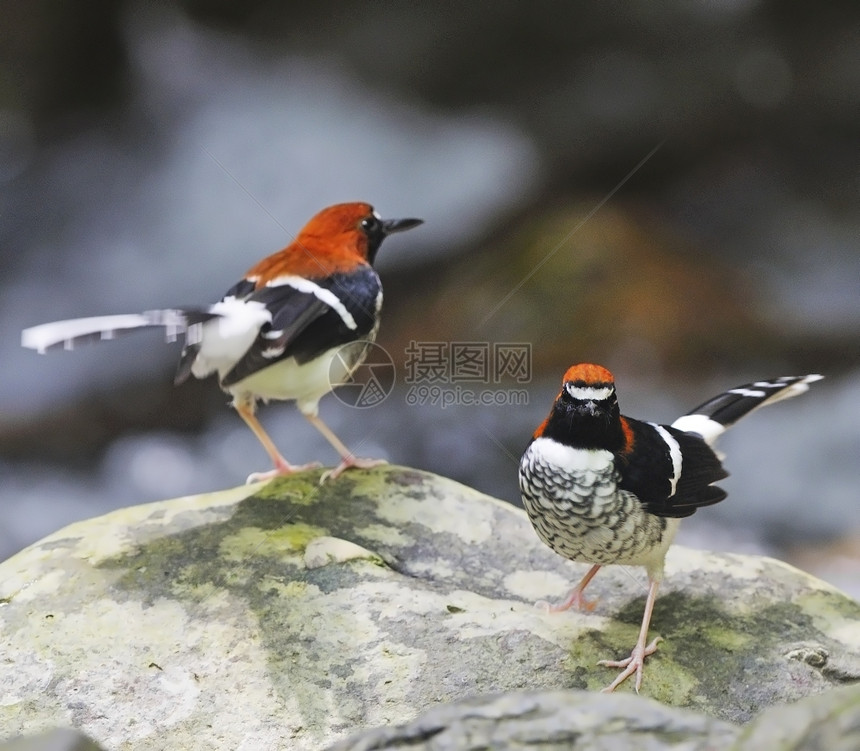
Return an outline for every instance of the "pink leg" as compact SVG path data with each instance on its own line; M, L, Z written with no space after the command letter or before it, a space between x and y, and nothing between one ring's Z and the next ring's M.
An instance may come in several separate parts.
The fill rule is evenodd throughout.
M541 601L535 604L536 606L545 608L548 612L561 612L569 609L574 606L580 610L592 611L595 607L597 602L596 600L587 600L583 595L585 588L601 567L601 565L597 564L592 566L589 570L564 601L554 605Z
M321 478L321 483L329 479L335 479L345 470L353 467L366 469L386 464L386 460L361 458L355 457L351 452L317 415L311 414L305 414L305 416L329 442L341 456L341 462L334 468L324 473Z
M245 480L248 484L273 478L279 476L292 474L299 471L320 467L319 463L311 463L303 465L291 465L280 453L255 416L253 404L235 403L234 405L238 413L249 427L261 443L274 464L274 469L267 472L253 473Z
M602 660L598 664L604 666L624 669L603 692L607 693L612 691L635 672L636 676L635 689L638 694L641 684L645 657L655 652L657 645L663 639L659 636L646 646L646 642L659 582L658 580L651 579L640 631L636 645L631 652L631 656L623 660L617 661Z

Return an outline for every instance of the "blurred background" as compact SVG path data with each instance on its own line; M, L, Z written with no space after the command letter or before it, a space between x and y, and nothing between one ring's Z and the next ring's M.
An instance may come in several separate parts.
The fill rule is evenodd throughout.
M763 377L812 372L828 376L803 397L757 413L725 436L729 499L686 520L678 541L705 548L776 555L860 595L860 4L742 0L678 0L663 3L499 2L376 3L195 0L155 3L102 0L0 0L0 560L64 524L127 505L234 486L268 460L213 381L171 386L178 349L152 333L42 357L19 346L21 328L56 319L213 302L260 258L285 245L318 208L340 201L369 200L384 217L421 216L426 225L384 243L377 265L387 293L379 342L394 359L400 377L393 394L373 409L355 409L328 395L321 415L355 452L438 472L517 504L516 463L530 435L548 410L566 366L587 359L614 370L624 412L664 423L726 388ZM495 406L413 404L407 382L409 342L525 344L532 348L526 404L513 405L505 395L524 386L507 375L476 386L494 393ZM260 417L290 461L336 461L331 449L289 404L264 407ZM476 388L449 378L437 386Z

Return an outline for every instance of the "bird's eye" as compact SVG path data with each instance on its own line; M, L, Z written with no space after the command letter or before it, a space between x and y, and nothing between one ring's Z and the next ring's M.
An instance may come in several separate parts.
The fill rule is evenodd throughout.
M368 233L373 233L379 230L381 224L379 219L375 216L369 216L361 221L361 226L363 230Z

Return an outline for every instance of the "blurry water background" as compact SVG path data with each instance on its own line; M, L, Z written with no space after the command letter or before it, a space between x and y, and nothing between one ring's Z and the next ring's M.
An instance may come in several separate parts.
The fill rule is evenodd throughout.
M624 412L665 423L716 392L758 377L821 371L828 377L803 397L757 413L724 437L730 499L685 521L678 541L713 549L767 553L793 561L860 597L860 199L860 6L844 1L821 6L748 0L613 4L567 3L312 4L195 2L151 3L0 2L0 560L62 525L122 506L233 486L267 459L213 382L171 387L177 349L151 333L43 358L19 346L21 328L51 320L214 301L257 259L285 245L318 208L344 200L368 200L386 217L422 216L425 226L387 241L378 259L387 297L379 342L397 363L400 383L380 406L358 411L328 396L322 416L357 453L433 470L517 504L516 460L553 399L562 371L575 361L598 360L615 371ZM411 404L404 366L409 342L525 342L533 348L527 405ZM330 448L289 404L264 407L261 418L290 460L335 462ZM498 393L514 387L487 382Z

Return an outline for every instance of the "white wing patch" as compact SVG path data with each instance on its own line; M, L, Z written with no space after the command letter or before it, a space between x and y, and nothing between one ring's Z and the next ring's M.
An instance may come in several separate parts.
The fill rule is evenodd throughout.
M357 325L353 317L338 297L332 292L307 279L293 275L284 275L276 278L267 283L267 287L289 286L302 293L311 294L338 313L345 325L352 330L357 329Z
M209 307L209 311L219 316L206 324L207 328L216 328L220 338L225 340L250 336L255 339L261 327L265 324L271 322L271 314L263 303L255 301L242 300L229 296Z
M673 474L670 480L671 491L670 496L675 495L677 484L681 476L683 459L682 453L678 442L663 426L653 423L649 423L658 433L668 446L673 467Z
M264 304L256 301L246 301L230 296L210 306L209 311L219 316L205 323L192 325L188 331L188 344L199 344L200 349L192 367L192 373L198 378L202 378L217 370L221 376L230 370L252 345L262 326L271 321L271 314Z

